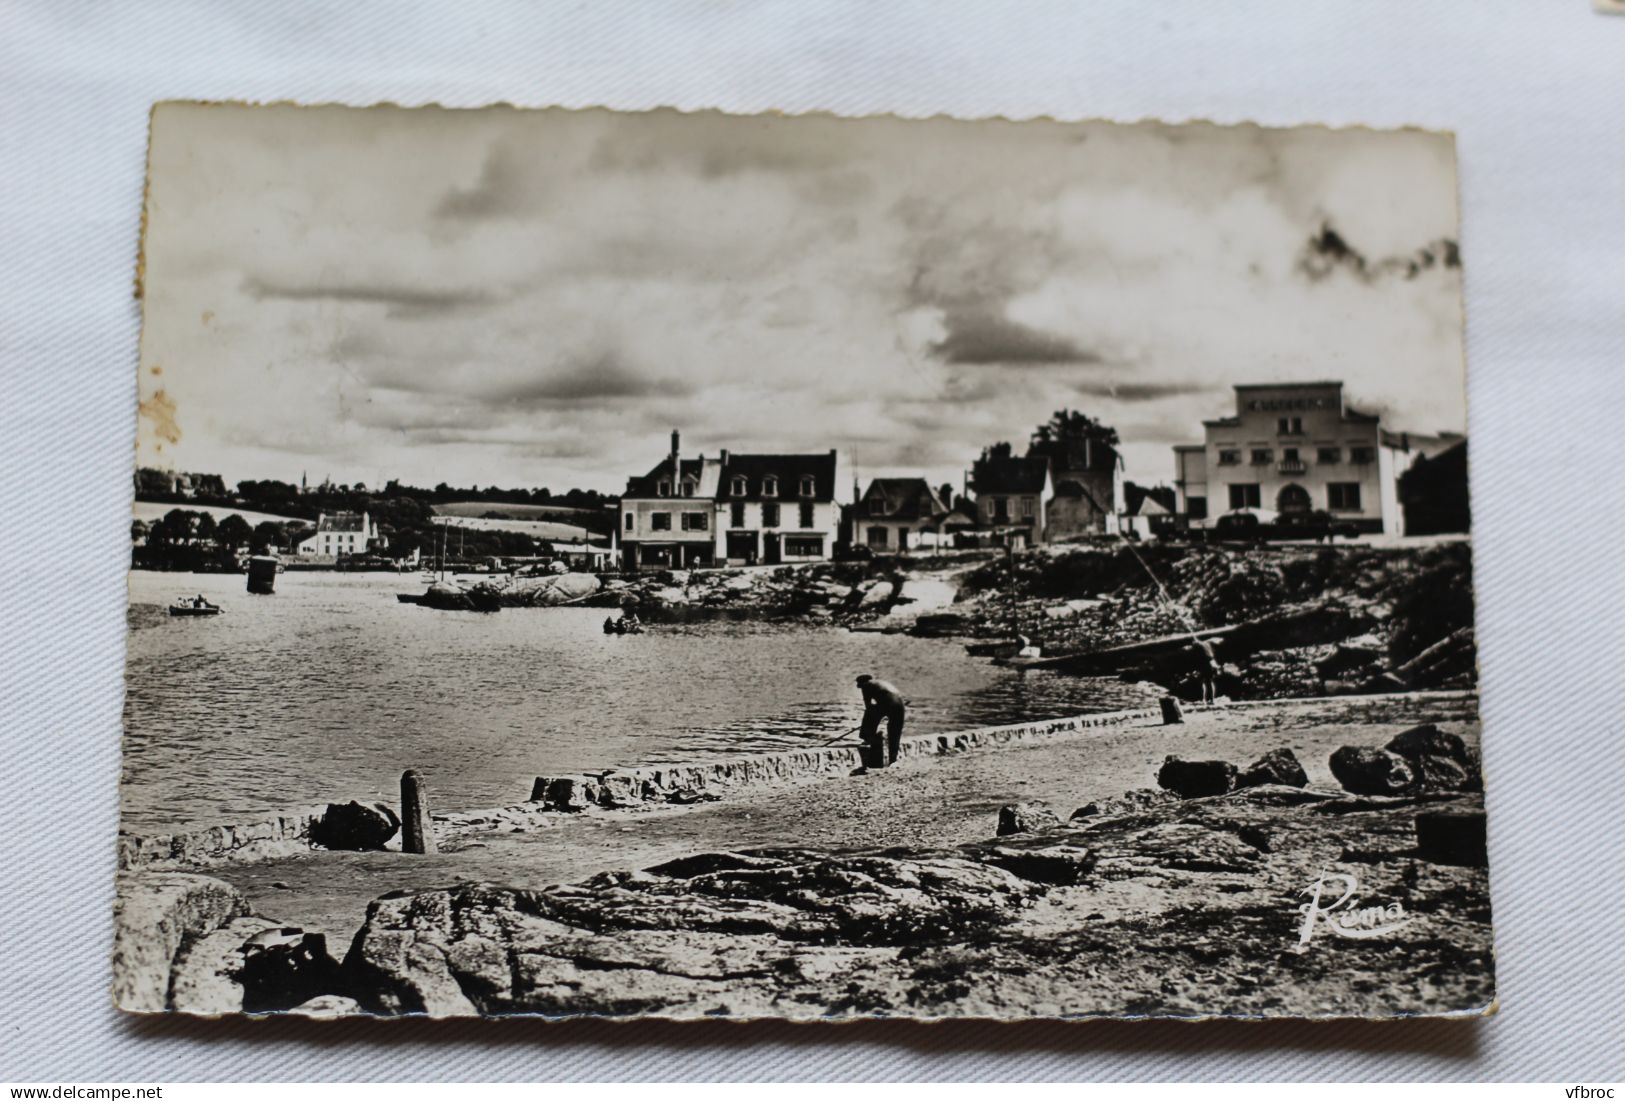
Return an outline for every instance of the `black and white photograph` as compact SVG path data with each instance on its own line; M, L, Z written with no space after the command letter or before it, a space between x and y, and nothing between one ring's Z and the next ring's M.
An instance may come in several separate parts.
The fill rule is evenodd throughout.
M199 1015L856 1019L1471 1017L1495 1011L1469 491L1463 277L1455 137L1423 129L549 109L313 106L168 101L152 109L138 286L141 320L112 991L123 1011Z

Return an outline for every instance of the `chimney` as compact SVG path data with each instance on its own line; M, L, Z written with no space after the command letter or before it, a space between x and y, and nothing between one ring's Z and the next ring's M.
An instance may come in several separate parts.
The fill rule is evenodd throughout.
M720 450L720 462L723 467L726 467L729 459L729 452L726 448Z
M675 428L671 434L670 458L672 465L673 488L676 489L680 479L679 457L680 453L680 434Z

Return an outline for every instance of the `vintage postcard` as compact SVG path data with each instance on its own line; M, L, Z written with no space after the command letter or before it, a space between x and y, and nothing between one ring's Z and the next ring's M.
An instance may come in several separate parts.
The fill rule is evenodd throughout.
M841 1018L1477 1015L1495 1002L1477 692L1455 152L1451 136L1418 131L1165 124L165 103L153 111L140 283L144 316L131 559L114 1000L136 1012Z

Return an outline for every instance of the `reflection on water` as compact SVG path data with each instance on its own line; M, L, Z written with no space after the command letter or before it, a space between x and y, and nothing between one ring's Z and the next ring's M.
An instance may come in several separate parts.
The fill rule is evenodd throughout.
M414 576L313 573L280 574L275 596L249 596L240 576L131 574L123 802L125 829L154 833L187 824L246 821L273 811L336 799L396 799L400 771L418 768L442 808L491 806L526 799L533 776L658 762L699 760L822 743L855 726L862 712L853 677L865 670L893 681L911 698L910 731L928 732L1142 705L1150 693L1120 682L994 667L953 643L814 627L734 621L659 626L637 636L605 636L602 609L510 609L494 615L437 611L398 603L393 594L422 588ZM216 618L171 619L164 608L175 596L200 592L228 609Z

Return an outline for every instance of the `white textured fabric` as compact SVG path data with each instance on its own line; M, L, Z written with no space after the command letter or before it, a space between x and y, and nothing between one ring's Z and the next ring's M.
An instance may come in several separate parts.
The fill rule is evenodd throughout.
M1625 651L1620 498L1611 480L1625 462L1625 18L1595 15L1588 0L1191 0L1030 3L521 3L67 2L11 0L0 9L0 366L5 382L0 562L5 564L0 799L7 842L0 896L0 1079L14 1081L358 1078L661 1078L704 1079L1533 1078L1577 1081L1625 1078L1618 995L1625 987L1618 668ZM479 105L484 102L876 113L1244 120L1445 127L1459 133L1471 374L1471 432L1494 902L1504 1011L1488 1022L850 1025L143 1021L118 1017L107 994L138 308L132 297L148 104L168 97Z

